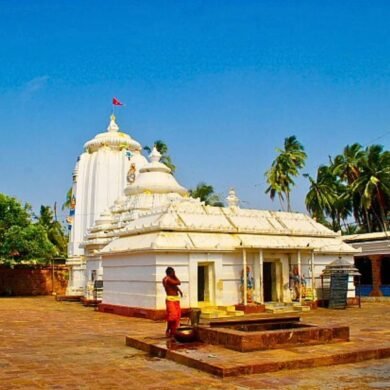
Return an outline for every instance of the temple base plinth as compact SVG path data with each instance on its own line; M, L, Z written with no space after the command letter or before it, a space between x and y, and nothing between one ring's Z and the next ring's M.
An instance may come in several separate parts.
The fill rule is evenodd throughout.
M265 306L264 304L250 303L246 305L242 304L239 304L235 305L235 309L241 311L242 311L246 314L252 314L265 312Z

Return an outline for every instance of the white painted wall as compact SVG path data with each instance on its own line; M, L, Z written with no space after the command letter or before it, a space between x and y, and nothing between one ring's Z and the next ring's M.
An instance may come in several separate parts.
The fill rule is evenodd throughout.
M128 255L118 255L110 257L103 257L102 261L104 278L103 303L133 307L152 308L156 308L156 260L154 255L150 254L141 254L136 253Z
M162 283L168 265L174 268L177 276L181 281L181 289L184 295L181 303L181 307L197 307L197 276L198 264L212 264L214 268L214 292L212 304L216 306L225 306L234 305L241 302L241 292L242 252L222 253L206 253L155 253L145 254L137 253L125 255L108 256L102 259L104 279L103 303L117 305L155 309L164 309L166 295ZM276 298L283 302L291 302L289 286L289 258L287 254L270 254L264 253L264 261L275 261L278 280L275 289ZM331 255L316 255L315 260L315 274L319 276L325 266L336 259ZM257 283L256 264L258 257L258 253L247 253L247 263L251 268ZM307 276L311 275L309 267L309 257L302 253L302 272ZM291 256L291 263L295 263L297 257ZM349 296L354 296L354 291L350 290Z

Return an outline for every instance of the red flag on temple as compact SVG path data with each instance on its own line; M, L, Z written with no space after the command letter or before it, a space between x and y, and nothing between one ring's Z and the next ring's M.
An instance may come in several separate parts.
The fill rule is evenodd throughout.
M123 106L123 102L122 104L118 99L114 97L112 101L112 104L116 106Z

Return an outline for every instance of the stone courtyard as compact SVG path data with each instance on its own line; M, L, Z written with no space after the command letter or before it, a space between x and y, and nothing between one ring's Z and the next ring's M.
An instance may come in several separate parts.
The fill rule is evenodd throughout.
M278 389L379 389L390 388L390 359L373 359L356 363L280 371L267 373L221 378L163 359L152 357L143 352L125 345L125 335L144 337L164 331L164 323L97 312L92 308L87 308L78 303L56 302L52 296L29 298L0 298L0 389L122 389L126 388L141 389ZM339 311L322 309L302 314L303 320L313 323L337 323L350 325L352 342L361 344L362 349L390 346L390 328L388 322L390 311L390 303L364 303L361 309L355 307ZM278 350L282 357L284 350Z

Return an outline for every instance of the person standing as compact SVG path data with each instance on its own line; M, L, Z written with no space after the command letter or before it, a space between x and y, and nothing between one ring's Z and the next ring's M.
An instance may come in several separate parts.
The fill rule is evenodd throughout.
M166 270L166 275L162 281L162 283L166 292L166 302L167 322L166 337L172 337L175 335L176 331L180 324L181 313L180 302L180 295L182 298L183 294L179 287L181 283L177 277L173 268L169 266Z

